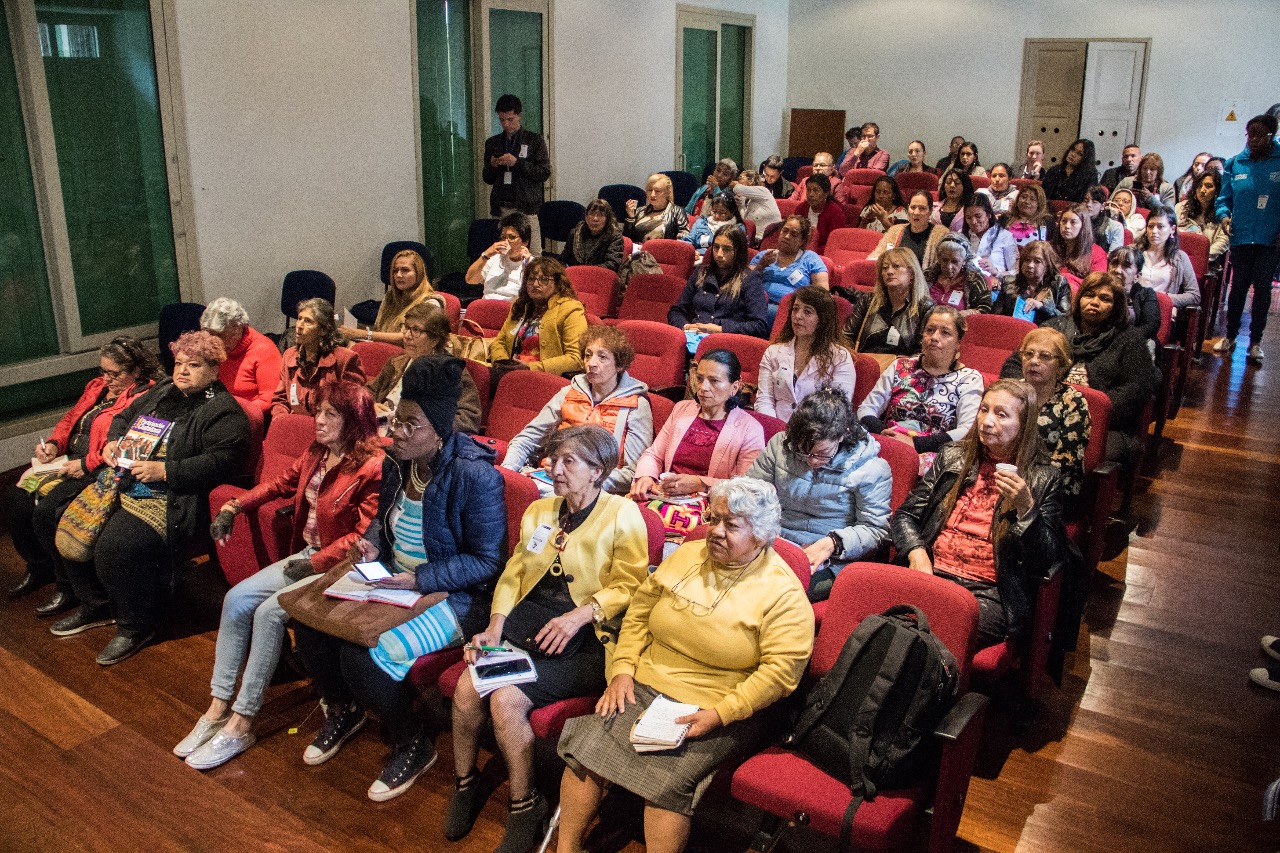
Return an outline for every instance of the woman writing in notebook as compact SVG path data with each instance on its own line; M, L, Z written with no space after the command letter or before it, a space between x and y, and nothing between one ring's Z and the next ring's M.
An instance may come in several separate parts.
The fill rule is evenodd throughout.
M645 799L644 825L646 846L649 851L679 851L686 844L695 807L722 763L759 746L777 721L765 710L798 687L813 646L813 613L800 582L770 545L780 531L781 509L771 484L745 477L720 482L711 489L706 539L686 542L639 586L627 611L612 662L610 683L593 714L566 723L558 750L568 765L561 783L560 853L576 853L608 782L621 786ZM638 753L630 739L631 729L660 695L695 708L673 720L684 741L677 752Z

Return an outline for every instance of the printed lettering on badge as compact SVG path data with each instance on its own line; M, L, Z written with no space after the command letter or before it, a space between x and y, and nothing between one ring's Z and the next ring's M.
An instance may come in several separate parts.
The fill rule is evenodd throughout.
M536 554L540 554L544 549L549 540L553 530L552 526L544 523L539 525L531 536L526 549L531 553Z

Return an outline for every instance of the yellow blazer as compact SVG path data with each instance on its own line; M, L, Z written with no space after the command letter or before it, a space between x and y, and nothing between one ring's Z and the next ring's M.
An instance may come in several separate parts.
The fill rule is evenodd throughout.
M584 306L576 299L556 294L549 299L547 308L542 317L539 330L539 360L527 364L530 369L559 375L583 369L580 340L588 327ZM490 356L493 361L513 358L516 350L515 331L519 322L510 312L490 350Z
M560 561L565 572L573 578L567 585L573 601L580 607L594 597L608 619L623 613L629 605L633 593L648 574L648 548L647 529L637 505L629 498L602 492L594 509L584 524L570 534ZM563 498L553 496L534 501L522 517L520 541L498 581L493 595L491 613L506 615L530 592L549 569L558 553L549 536L540 554L531 552L528 547L538 526L545 524L554 532L559 525L559 510ZM607 635L597 625L596 634L603 641Z

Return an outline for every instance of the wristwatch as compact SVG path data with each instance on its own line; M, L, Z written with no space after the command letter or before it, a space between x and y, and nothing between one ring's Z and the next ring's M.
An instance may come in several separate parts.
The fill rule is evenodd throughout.
M837 532L833 531L826 534L832 541L834 546L833 557L844 553L844 544L842 539Z
M596 625L602 624L605 620L605 616L604 611L600 604L594 599L591 599L590 603L592 610L592 622Z

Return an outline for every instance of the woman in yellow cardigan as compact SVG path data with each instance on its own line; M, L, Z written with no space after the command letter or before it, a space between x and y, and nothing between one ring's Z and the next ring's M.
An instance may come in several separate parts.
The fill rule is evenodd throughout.
M490 348L491 361L495 366L509 369L521 367L561 375L583 369L580 340L588 327L584 306L578 300L562 264L553 258L542 256L529 263L525 269L523 283L503 326Z
M772 485L744 477L722 481L711 488L707 540L685 543L640 585L627 612L612 661L610 685L597 705L597 714L568 721L557 749L568 765L561 786L560 853L579 853L584 832L609 781L636 793L646 801L644 824L647 851L681 851L687 840L695 806L722 762L761 746L771 726L765 709L798 687L814 645L814 617L802 585L770 545L780 530L780 505ZM628 740L632 727L659 695L699 709L674 721L688 726L684 743L676 749L639 754Z
M467 835L483 804L476 763L479 730L487 715L492 717L494 734L507 765L510 788L510 813L501 850L531 850L548 818L548 802L533 787L533 733L527 718L532 710L567 698L596 695L604 688L607 662L615 641L605 624L623 613L648 570L647 527L634 501L601 491L603 482L616 466L620 448L611 433L597 425L560 429L551 439L547 453L556 495L533 502L522 519L520 541L494 590L489 626L467 645L465 656L472 663L488 648L504 643L525 649L534 656L538 677L534 682L502 687L481 698L466 671L460 679L453 700L453 737L456 778L444 825L444 836L453 842Z

